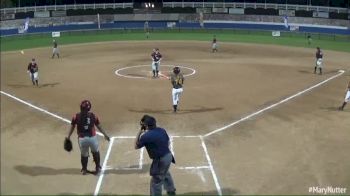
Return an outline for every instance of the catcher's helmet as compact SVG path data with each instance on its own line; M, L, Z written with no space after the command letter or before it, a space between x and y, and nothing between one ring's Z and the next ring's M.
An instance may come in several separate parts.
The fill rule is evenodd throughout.
M176 74L180 73L180 68L177 66L173 68L173 72Z
M155 128L156 126L156 119L154 117L150 116L146 115L148 116L144 119L144 124L150 128Z
M91 107L91 102L88 100L83 100L80 105L81 112L82 111L90 111Z

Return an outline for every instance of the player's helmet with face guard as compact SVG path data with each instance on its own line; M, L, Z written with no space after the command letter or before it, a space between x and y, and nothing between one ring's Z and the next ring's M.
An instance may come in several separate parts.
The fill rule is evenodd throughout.
M173 73L176 74L180 73L180 68L177 66L173 68Z

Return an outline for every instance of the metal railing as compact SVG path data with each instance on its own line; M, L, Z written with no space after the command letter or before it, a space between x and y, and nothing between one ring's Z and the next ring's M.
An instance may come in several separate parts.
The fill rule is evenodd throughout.
M308 11L327 12L348 13L350 13L350 10L346 8L332 7L317 6L305 5L281 4L261 3L250 3L230 2L163 2L163 7L182 7L203 8L252 8L257 9L255 8L260 8L269 9L267 8L286 10L303 10Z
M80 4L64 5L60 5L40 6L24 7L8 8L0 9L1 14L10 14L20 12L27 12L32 11L36 12L43 11L55 11L60 10L65 11L71 9L75 10L76 9L101 9L114 8L112 9L119 8L133 8L133 3L106 3L104 4Z

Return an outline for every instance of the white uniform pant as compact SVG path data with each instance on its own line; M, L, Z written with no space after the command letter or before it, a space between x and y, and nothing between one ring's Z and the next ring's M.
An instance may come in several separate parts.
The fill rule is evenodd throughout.
M55 55L59 54L59 49L57 48L53 48L53 55Z
M317 59L316 63L316 67L319 68L323 68L323 60L324 59L321 58Z
M33 81L38 80L38 72L33 72L35 73L29 73L30 79Z
M350 100L350 90L348 90L345 96L344 102L349 102Z
M88 137L88 136L86 137L82 137L84 138L79 137L79 145L81 153L82 156L87 157L89 156L89 148L90 148L92 152L98 152L99 150L98 145L98 141L97 136Z
M172 95L173 105L178 105L180 96L183 91L183 88L179 88L177 89L173 88L172 91Z
M218 46L217 43L213 43L212 45L212 49L215 50L219 47Z
M152 66L152 70L154 71L159 70L160 62L157 62L153 61Z

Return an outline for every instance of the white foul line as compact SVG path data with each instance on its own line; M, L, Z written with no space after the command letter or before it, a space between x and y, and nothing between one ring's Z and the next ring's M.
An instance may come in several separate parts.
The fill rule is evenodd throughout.
M262 109L249 115L242 118L234 122L223 127L219 128L204 135L204 137L210 136L211 135L222 131L233 126L251 118L257 115L275 107L290 100L303 94L319 86L320 86L329 81L340 76L341 75L346 71L343 70L339 70L337 75L335 75L321 82L306 89L295 94L280 101Z
M202 146L205 153L206 158L209 165L209 168L212 174L213 178L217 191L218 195L220 196L222 195L222 191L218 181L218 179L213 167L209 154L207 150L207 149L206 145L202 136L200 137Z
M98 179L98 181L95 189L94 196L97 196L99 192L103 179L105 170L106 170L107 161L108 161L112 147L113 146L114 138L111 138L108 148L102 167L101 173Z
M49 115L56 118L61 120L67 123L71 123L70 120L67 119L59 116L44 109L38 107L30 103L16 97L12 95L2 91L0 91L1 93L2 94L7 96L30 107L40 111Z
M40 111L53 117L63 121L69 124L71 123L71 121L58 115L41 108L38 107L30 103L23 100L12 95L2 91L0 91L0 93L9 97L32 108ZM98 135L103 136L103 134L99 132L96 132Z

